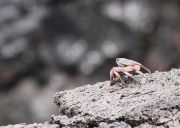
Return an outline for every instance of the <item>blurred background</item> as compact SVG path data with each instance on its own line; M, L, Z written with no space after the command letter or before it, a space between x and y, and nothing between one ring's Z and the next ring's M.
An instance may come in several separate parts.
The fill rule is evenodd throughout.
M155 70L164 71L180 67L180 0L133 0L84 0L1 0L0 3L0 125L12 124L24 122L28 123L45 121L50 119L50 114L58 114L58 109L53 103L53 96L55 92L67 89L71 89L86 84L93 84L100 81L104 81L109 79L109 70L115 65L115 58L118 57L128 58L139 62L143 64L154 72Z

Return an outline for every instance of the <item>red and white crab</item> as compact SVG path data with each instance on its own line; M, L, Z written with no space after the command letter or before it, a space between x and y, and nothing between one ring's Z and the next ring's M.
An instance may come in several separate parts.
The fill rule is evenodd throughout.
M110 84L111 86L115 84L115 77L117 77L122 83L123 84L125 85L125 83L121 75L125 75L132 78L133 79L139 83L141 82L135 78L135 77L131 74L136 73L147 79L149 81L146 77L145 74L140 71L141 67L143 68L150 73L150 70L143 65L135 61L124 58L116 58L116 62L118 65L118 67L113 67L110 72Z

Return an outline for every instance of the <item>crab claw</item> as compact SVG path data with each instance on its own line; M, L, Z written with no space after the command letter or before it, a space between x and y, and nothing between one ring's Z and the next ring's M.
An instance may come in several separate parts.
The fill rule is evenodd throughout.
M125 86L125 83L119 74L119 72L122 72L122 68L120 67L115 67L111 69L110 74L110 86L114 85L115 84L114 81L115 76L119 78L117 79L121 79L120 80Z

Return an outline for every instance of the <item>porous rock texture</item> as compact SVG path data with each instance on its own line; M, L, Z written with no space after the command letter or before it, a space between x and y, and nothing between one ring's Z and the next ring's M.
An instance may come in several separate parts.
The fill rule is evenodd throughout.
M60 126L56 124L49 124L49 122L44 122L46 123L41 123L27 124L23 123L14 125L3 126L0 128L59 128Z
M126 87L122 87L117 81L114 86L110 86L109 81L101 82L97 83L93 85L87 85L76 88L72 90L61 91L56 93L54 97L54 103L59 107L60 115L52 115L50 121L48 122L37 124L28 124L30 125L22 124L4 126L3 128L34 128L38 127L63 128L180 128L180 69L173 69L168 72L157 72L150 74L145 74L149 80L149 83L146 79L136 76L140 81L141 84L130 82Z
M150 81L149 83L146 79L141 78L141 84L137 84L131 83L124 87L118 85L110 86L109 81L103 82L98 83L94 85L88 85L79 87L73 90L69 90L63 91L56 93L54 97L54 101L59 108L61 116L51 116L51 123L61 124L63 126L86 127L111 127L128 128L135 127L137 128L150 127L154 128L155 127L161 128L166 127L171 127L180 128L180 70L176 69L172 69L171 71L167 72L157 72L150 74L145 74Z

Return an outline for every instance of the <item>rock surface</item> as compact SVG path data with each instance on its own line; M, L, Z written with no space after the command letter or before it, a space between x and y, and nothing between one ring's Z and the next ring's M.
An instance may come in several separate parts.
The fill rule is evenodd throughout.
M110 128L112 124L117 127L176 127L180 127L180 70L174 69L168 72L155 72L150 75L146 74L150 82L148 82L143 79L141 81L141 85L130 83L127 87L123 88L118 85L113 86L109 86L109 81L103 82L98 83L94 85L88 85L77 88L73 90L62 91L55 94L54 98L54 102L58 105L61 115L59 116L52 116L51 121L53 123L61 124L65 125L69 125L85 127L101 127L106 124L108 124Z
M60 115L52 115L50 121L48 122L37 124L32 124L26 125L27 124L10 125L2 127L4 128L15 128L48 127L54 128L58 127L63 128L113 128L174 128L180 128L180 69L173 69L168 72L157 72L150 74L146 74L147 78L151 81L149 82L142 78L137 78L141 80L141 84L131 83L126 86L128 87L123 87L117 84L113 86L109 86L109 81L101 82L94 85L88 85L82 86L72 90L68 90L59 92L55 94L54 99L55 104L59 107Z
M0 128L59 128L59 125L55 124L50 124L47 122L45 123L41 123L37 124L39 123L29 124L25 124L25 123L13 125L3 126Z

